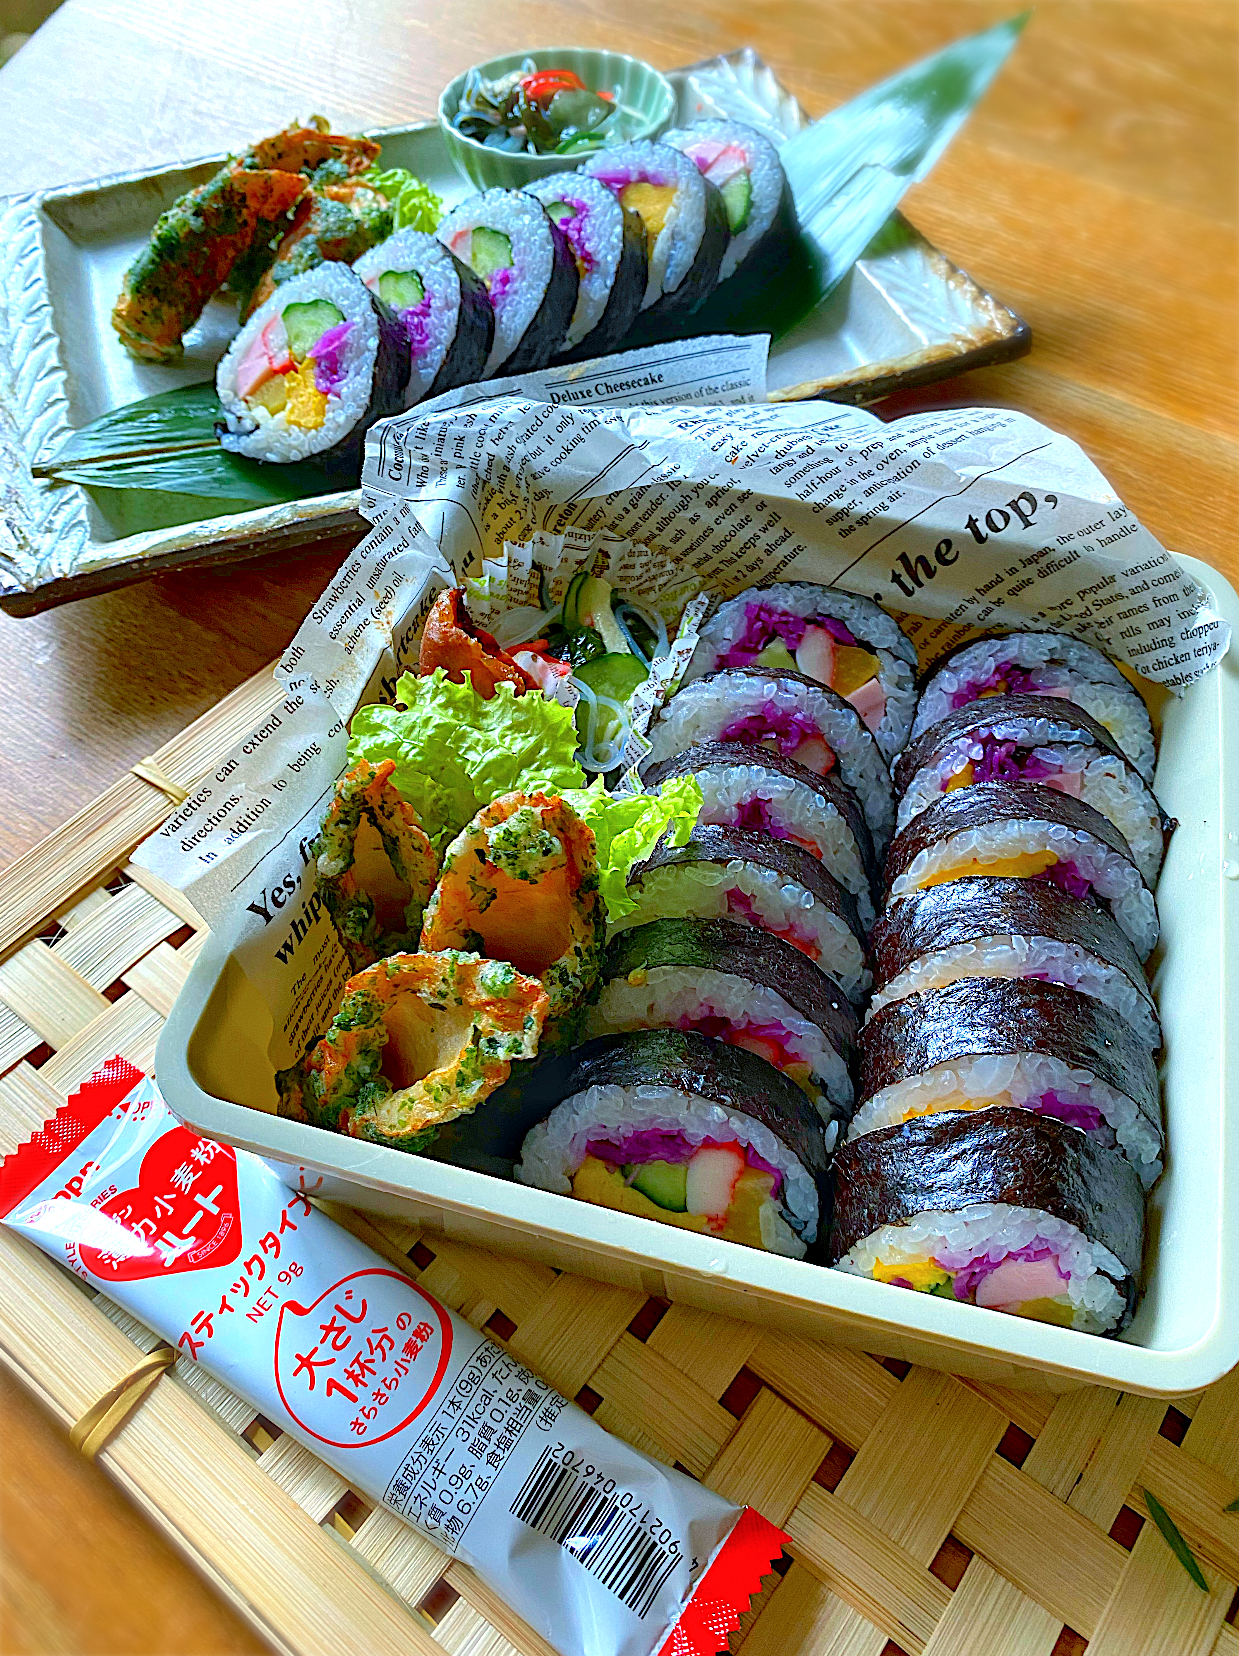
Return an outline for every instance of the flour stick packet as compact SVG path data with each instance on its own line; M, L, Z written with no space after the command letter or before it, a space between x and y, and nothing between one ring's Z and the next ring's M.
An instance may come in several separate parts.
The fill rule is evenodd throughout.
M330 1464L358 1491L393 1510L440 1547L464 1560L563 1656L708 1656L724 1642L786 1539L774 1525L628 1446L318 1210L255 1155L201 1138L172 1115L153 1081L118 1057L78 1090L56 1116L0 1165L0 1219L113 1300Z

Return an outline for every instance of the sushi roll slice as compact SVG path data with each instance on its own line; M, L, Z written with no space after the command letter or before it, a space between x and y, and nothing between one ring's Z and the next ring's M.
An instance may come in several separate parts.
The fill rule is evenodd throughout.
M928 672L912 731L914 738L952 711L982 697L998 694L1028 694L1057 697L1075 703L1102 725L1146 781L1151 783L1155 764L1155 745L1151 720L1143 698L1118 667L1096 648L1066 634L1017 631L999 638L984 637L956 649Z
M751 744L708 741L677 756L645 767L644 786L653 792L669 777L694 774L702 790L703 804L698 819L701 824L744 829L790 840L818 858L830 873L856 900L859 917L867 933L874 922L881 887L870 833L854 793L833 772L820 776L795 761Z
M869 937L876 986L868 1017L901 998L968 978L1032 978L1065 985L1106 1004L1124 1018L1142 1043L1155 1053L1161 1045L1161 1029L1156 1007L1133 946L1108 911L1039 879L975 878L932 886L891 902Z
M647 255L647 281L641 309L652 320L687 317L715 288L729 237L727 209L720 194L689 158L664 143L642 140L607 148L588 158L579 171L605 185L626 209L637 212L643 224Z
M836 772L858 799L877 851L884 850L894 823L894 801L890 776L877 744L855 707L818 682L798 672L753 666L710 672L681 687L664 708L649 732L651 750L647 763L652 765L680 754L692 746L719 741L761 746L822 776Z
M640 312L646 288L648 263L643 222L635 212L622 206L616 195L598 180L580 172L553 174L526 186L524 191L538 199L565 237L576 264L579 282L577 303L556 360L583 360L617 351Z
M564 235L537 200L525 193L496 188L468 198L443 219L436 232L439 241L484 282L495 318L494 337L484 368L484 377L522 373L546 367L562 347L575 310L579 285L576 264Z
M828 1258L840 1270L897 1286L1095 1334L1117 1334L1134 1311L1143 1250L1144 1204L1140 1183L1128 1162L1053 1118L1002 1108L982 1112L936 1115L871 1134L841 1147L836 1164L836 1194Z
M1010 1106L1056 1117L1110 1149L1119 1146L1148 1189L1161 1172L1162 1136L1157 1075L1150 1050L1121 1015L1100 1001L1061 984L1029 978L968 978L902 998L879 1010L861 1031L860 1101L848 1135L852 1137L937 1113Z
M833 1148L841 1123L850 1119L855 1094L850 1071L856 1055L857 1018L841 989L797 949L778 937L729 920L661 919L615 935L604 958L601 991L585 1025L589 1036L649 1028L690 1029L757 1053L799 1085L822 1116L828 1148Z
M761 1057L694 1032L640 1031L598 1038L540 1072L555 1107L525 1138L516 1177L526 1184L721 1239L734 1241L801 1259L822 1228L825 1184L829 1160L818 1116L800 1088Z
M276 463L311 460L328 469L359 469L364 434L376 420L400 410L410 371L409 339L393 313L346 265L326 264L281 284L239 332L218 367L215 383L222 411L216 429L224 449L254 459Z
M621 930L664 918L729 919L781 937L810 958L840 985L854 1005L863 1002L871 984L863 932L853 897L830 876L819 861L794 843L747 831L697 825L683 847L661 843L647 860L634 866L627 877L627 894L636 901L636 909L616 923Z
M725 668L758 666L777 671L796 671L832 689L857 708L888 763L906 745L917 704L914 682L917 660L914 646L891 616L870 599L808 582L788 582L750 589L721 604L703 627L685 679L690 679Z
M924 808L945 793L992 780L1033 783L1083 801L1111 821L1124 836L1146 881L1152 886L1160 873L1169 826L1142 777L1118 749L1106 730L1081 709L1055 698L1021 694L1000 695L966 704L923 731L899 757L894 773L899 802L895 827L900 831Z
M794 246L798 231L794 200L774 145L764 134L741 122L711 119L665 133L661 141L687 155L710 184L718 188L727 212L730 237L719 271L720 284L742 267L746 274L759 267L769 269Z
M1106 819L1082 801L1034 785L991 782L945 793L910 822L891 844L886 863L887 901L954 880L1001 876L1048 881L1073 895L1106 904L1143 963L1156 945L1159 930L1155 901L1122 834Z
M406 407L480 379L493 342L495 321L483 280L451 253L434 235L406 229L397 233L363 255L352 265L355 272L396 314L408 335L411 357L411 373L404 400Z

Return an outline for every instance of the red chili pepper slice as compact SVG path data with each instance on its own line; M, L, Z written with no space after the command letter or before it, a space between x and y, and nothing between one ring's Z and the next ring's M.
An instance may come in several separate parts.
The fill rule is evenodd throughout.
M541 104L549 101L558 91L570 89L585 89L584 83L575 72L564 69L547 69L523 78L520 84L529 101Z

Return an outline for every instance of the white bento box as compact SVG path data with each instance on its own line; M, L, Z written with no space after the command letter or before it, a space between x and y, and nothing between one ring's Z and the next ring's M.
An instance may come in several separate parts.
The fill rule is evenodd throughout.
M1219 668L1166 704L1155 788L1168 814L1179 819L1157 893L1163 928L1154 979L1166 1040L1163 1076L1168 1167L1149 1199L1145 1290L1137 1315L1120 1340L1108 1340L908 1291L669 1227L279 1118L254 1103L271 1097L270 1012L217 938L209 938L163 1031L156 1057L156 1077L171 1107L198 1132L262 1155L322 1196L413 1220L447 1236L772 1328L1016 1387L1061 1390L1086 1381L1157 1396L1179 1396L1213 1383L1239 1359L1239 1100L1234 1096L1239 1024L1239 662L1233 650ZM1239 637L1239 600L1226 580L1200 561L1183 560Z

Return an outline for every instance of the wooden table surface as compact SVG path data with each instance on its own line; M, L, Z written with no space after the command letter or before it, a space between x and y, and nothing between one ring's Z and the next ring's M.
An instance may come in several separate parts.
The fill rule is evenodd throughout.
M906 198L907 213L943 250L1032 322L1032 357L939 386L920 404L986 402L1018 406L1079 440L1142 520L1168 545L1203 557L1239 580L1236 396L1239 338L1236 245L1239 78L1239 14L1232 0L1041 0L1021 46L982 107L930 178ZM0 74L6 133L3 190L35 189L238 146L297 115L321 110L344 130L431 116L441 84L470 63L512 48L561 41L621 47L667 68L750 42L816 114L918 57L1015 9L1009 0L770 0L759 6L728 0L628 0L623 9L591 0L498 0L487 8L465 0L300 0L69 0ZM280 650L337 564L344 547L233 574L173 576L18 622L0 614L0 866L10 861ZM247 1630L22 1394L0 1382L3 1652L244 1653L260 1648Z

